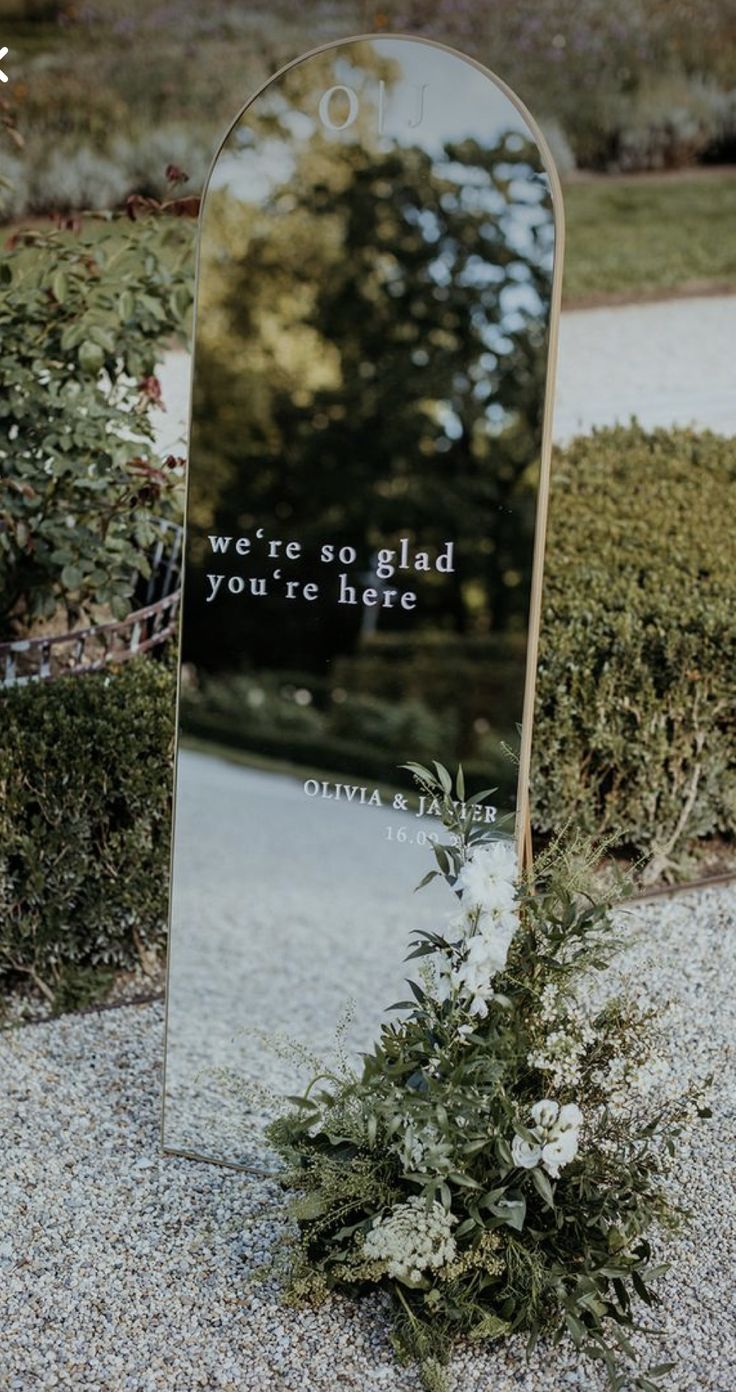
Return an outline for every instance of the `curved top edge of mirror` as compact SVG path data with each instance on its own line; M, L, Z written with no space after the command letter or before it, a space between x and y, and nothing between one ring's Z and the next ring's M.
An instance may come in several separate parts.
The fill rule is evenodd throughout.
M371 43L379 52L394 43L420 46L457 60L484 78L510 103L537 147L544 171L548 179L558 255L557 260L561 265L564 236L564 206L560 177L549 145L539 124L523 101L504 79L483 63L460 50L441 41L403 32L382 32L357 34L325 43L307 51L275 71L248 97L218 141L205 178L202 191L202 208L206 201L215 167L229 140L251 108L273 87L298 68L312 60L356 46Z

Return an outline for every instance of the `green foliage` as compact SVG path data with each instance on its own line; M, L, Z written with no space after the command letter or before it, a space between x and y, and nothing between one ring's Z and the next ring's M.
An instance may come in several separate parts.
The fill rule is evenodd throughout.
M176 515L176 472L152 459L153 421L159 390L154 368L167 338L184 325L191 302L191 239L180 223L147 220L142 224L127 223L127 235L111 222L102 231L30 231L19 235L3 263L0 325L3 341L0 419L0 625L10 635L64 606L71 621L93 603L122 618L128 611L137 576L148 572L145 552L155 538L152 502L158 515Z
M295 1195L289 1207L299 1238L287 1247L285 1277L292 1300L323 1300L333 1291L356 1295L380 1285L393 1299L396 1352L420 1363L426 1390L443 1388L442 1370L456 1338L491 1340L523 1332L532 1347L541 1334L556 1340L567 1333L580 1351L603 1364L612 1390L656 1388L668 1365L640 1373L626 1332L639 1326L639 1310L659 1302L653 1284L665 1268L655 1263L647 1230L676 1216L667 1194L667 1168L680 1122L694 1109L708 1113L691 1092L673 1104L648 1104L636 1087L637 1070L647 1062L651 1045L648 1019L626 998L585 1006L586 984L606 970L618 947L608 905L582 892L568 856L557 850L536 867L537 884L522 883L513 913L517 925L505 958L488 983L485 1011L471 1006L456 985L440 990L447 962L463 958L468 941L421 931L410 956L423 959L422 984L409 982L413 999L398 1003L399 1021L385 1025L362 1069L320 1074L270 1130L270 1139L287 1164L282 1184ZM449 840L435 850L440 875L466 908L463 875L487 839L466 804L464 778L411 765L421 792L440 799ZM554 1163L529 1120L534 1106L576 1114L580 1135L565 1157ZM543 1055L561 1047L560 1041L575 1042L574 1066L558 1076ZM488 914L494 894L502 917L509 901L489 883ZM446 1232L433 1246L427 1233Z
M7 689L0 694L0 981L26 975L45 986L47 993L78 997L89 989L84 974L89 967L130 967L144 950L161 946L165 929L169 850L171 760L173 735L174 675L168 666L140 657L116 670Z
M733 835L736 828L736 718L732 694L736 650L732 520L736 475L732 441L684 430L647 432L634 425L579 439L556 458L547 549L531 787L534 825L543 833L556 833L569 823L598 837L612 836L650 861L648 876L653 880L672 871L701 837Z

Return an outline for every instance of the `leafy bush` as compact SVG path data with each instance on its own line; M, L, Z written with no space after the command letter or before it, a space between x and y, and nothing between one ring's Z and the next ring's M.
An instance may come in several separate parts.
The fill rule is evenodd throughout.
M64 605L71 620L88 604L106 605L117 618L127 614L137 574L147 573L144 552L154 539L153 501L160 516L177 514L176 473L152 462L153 420L159 392L154 366L168 337L184 325L192 299L190 234L179 222L146 220L141 224L107 222L75 231L32 231L19 236L3 264L0 324L3 340L0 411L0 632L22 629Z
M610 136L616 167L624 171L639 171L678 167L694 163L705 154L733 144L736 134L736 101L733 94L721 91L716 85L697 78L668 78L650 82L633 100L622 98L615 111Z
M734 695L736 577L731 563L736 463L732 441L684 430L647 432L634 424L579 439L555 459L547 551L532 774L533 820L539 832L556 832L570 821L584 831L617 838L650 861L647 879L671 873L698 838L736 832L736 705Z
M162 944L166 922L175 674L166 665L141 657L116 670L0 691L0 980L26 973L52 993L64 969L104 964L126 967L134 965L141 950Z

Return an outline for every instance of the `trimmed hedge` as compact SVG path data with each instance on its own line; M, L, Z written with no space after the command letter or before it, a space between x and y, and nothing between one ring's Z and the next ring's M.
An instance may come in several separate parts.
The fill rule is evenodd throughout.
M711 434L680 430L647 432L634 424L581 438L556 456L548 540L532 778L533 818L538 832L554 833L572 820L585 831L618 838L623 848L648 859L646 878L653 881L676 870L701 837L732 837L736 828L736 572L734 565L735 443Z
M134 965L142 949L158 946L163 941L166 920L169 855L171 770L175 684L174 672L164 663L141 657L113 671L12 688L0 694L0 979L30 972L53 992L64 968L108 964L125 968Z

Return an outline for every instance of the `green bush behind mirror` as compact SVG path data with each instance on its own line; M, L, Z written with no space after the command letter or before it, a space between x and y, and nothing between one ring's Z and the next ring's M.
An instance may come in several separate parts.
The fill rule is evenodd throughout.
M402 994L403 958L411 929L437 926L433 888L414 898L413 888L431 866L440 823L402 766L409 760L464 766L468 795L490 788L475 815L522 847L527 823L529 747L549 455L552 376L561 272L561 207L558 183L540 133L514 96L485 69L440 45L405 36L344 41L307 56L276 76L239 115L213 163L201 214L192 399L171 918L164 1140L165 1148L262 1169L266 1088L293 1093L312 1065L284 1056L277 1037L294 1037L320 1054L333 1052L338 1021L349 1057L370 1045L385 1006Z

